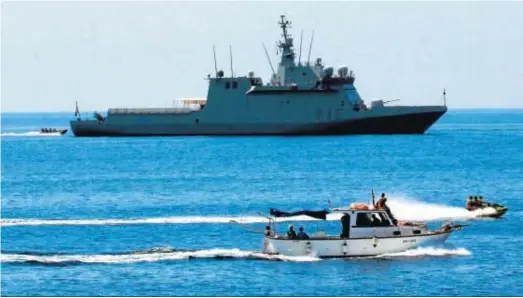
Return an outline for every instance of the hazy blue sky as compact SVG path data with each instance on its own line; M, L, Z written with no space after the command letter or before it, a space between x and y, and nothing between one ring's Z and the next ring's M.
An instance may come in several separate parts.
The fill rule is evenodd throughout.
M292 33L298 49L300 32L304 28L304 57L313 28L315 36L311 60L321 56L324 62L335 67L344 64L357 73L356 85L364 100L401 98L401 104L436 104L442 102L441 89L446 87L449 107L523 107L523 2L468 2L317 2L21 2L3 3L1 50L2 111L74 111L74 101L79 101L81 110L104 110L110 107L155 107L170 106L173 99L188 97L205 97L207 92L206 74L214 72L212 45L216 44L219 67L229 76L229 44L233 47L235 74L242 75L252 70L267 82L271 73L263 50L262 41L267 45L275 63L275 41L281 37L277 22L280 14L286 14L293 23Z

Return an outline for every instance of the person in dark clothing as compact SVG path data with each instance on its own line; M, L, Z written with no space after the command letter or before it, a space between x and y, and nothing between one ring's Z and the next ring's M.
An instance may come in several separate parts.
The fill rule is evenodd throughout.
M385 193L382 193L380 198L376 203L375 208L378 209L383 209L386 201L387 199L385 195Z
M266 226L266 228L264 234L267 238L268 237L272 236L272 232L270 226Z
M289 225L289 228L287 233L287 237L291 239L295 239L297 236L297 235L294 229L293 225Z
M345 238L345 239L349 238L350 234L350 216L347 214L343 214L342 218L341 216L342 229L342 233L340 234L340 238Z
M310 237L304 232L304 228L302 227L300 227L297 236L298 239L310 239Z
M383 202L383 210L385 210L385 211L391 219L393 224L393 225L397 225L397 221L393 215L389 207L387 206L386 201L387 199L385 198Z
M478 206L481 207L485 207L483 206L487 205L485 201L484 202L482 196L479 196L478 199Z
M475 209L473 199L472 195L471 197L470 195L466 202L466 209L470 211L474 210Z

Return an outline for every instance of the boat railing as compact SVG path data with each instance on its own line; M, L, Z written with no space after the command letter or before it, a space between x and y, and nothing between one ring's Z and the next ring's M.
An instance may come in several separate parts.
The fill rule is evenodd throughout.
M199 108L181 107L175 107L171 108L119 108L109 109L108 115L155 115L176 114L188 114L199 110Z

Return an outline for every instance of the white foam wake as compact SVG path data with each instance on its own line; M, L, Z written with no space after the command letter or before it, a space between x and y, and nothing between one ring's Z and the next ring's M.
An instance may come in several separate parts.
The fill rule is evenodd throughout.
M452 219L458 220L459 219L472 219L486 215L485 212L491 212L495 213L495 209L489 210L489 208L482 210L478 210L475 212L470 212L464 208L447 206L445 205L422 202L416 200L398 197L390 197L387 201L387 203L390 207L391 211L398 220L421 221L428 221Z
M60 132L48 133L42 133L38 131L31 131L29 132L18 133L14 132L9 132L1 133L2 138L3 137L7 136L14 137L51 137L62 136Z
M155 253L122 254L120 255L37 255L15 254L0 254L0 261L3 263L32 263L53 265L76 264L119 264L166 261L186 260L191 258L195 258L206 259L204 258L219 259L227 258L234 259L253 259L297 262L312 262L322 260L318 258L307 256L294 257L278 255L272 255L259 252L248 251L244 251L237 249L210 249L208 250L187 251L179 252Z
M431 256L435 257L450 256L467 256L471 255L471 252L464 248L450 249L439 248L425 247L421 247L419 248L413 249L402 252L394 253L388 253L377 256L377 258L391 258L414 257L420 257Z
M21 226L44 225L122 225L145 224L225 224L234 221L244 224L259 223L268 223L268 218L261 216L175 216L171 217L144 218L132 219L0 219L1 226ZM398 220L418 221L431 221L451 219L457 220L462 219L462 220L479 218L496 212L494 208L488 208L471 212L463 208L442 205L422 202L410 199L400 198L390 198L388 203L394 215ZM304 221L320 221L317 219L306 216L275 218L275 222ZM338 213L327 214L327 220L332 221L340 220L342 214Z
M174 261L193 259L239 259L262 260L297 262L314 262L321 261L321 259L313 256L290 256L267 254L261 252L249 251L243 251L239 249L210 249L206 250L184 251L150 252L146 252L110 255L111 254L93 255L49 255L13 254L0 254L0 263L28 263L48 265L100 264L121 264L151 262ZM409 258L432 257L459 256L467 256L471 255L469 250L462 248L453 249L435 248L428 247L426 248L418 248L397 253L389 253L369 258Z
M255 223L268 223L268 219L266 217L258 216L238 216L234 217L222 216L182 216L178 217L164 217L152 218L130 219L0 219L1 226L17 226L50 225L121 225L144 224L219 224L230 223L233 221L244 224ZM293 221L317 221L317 219L306 216L294 216L296 217L278 218L274 221L280 222ZM329 220L339 220L341 215L337 214L330 214L327 218Z

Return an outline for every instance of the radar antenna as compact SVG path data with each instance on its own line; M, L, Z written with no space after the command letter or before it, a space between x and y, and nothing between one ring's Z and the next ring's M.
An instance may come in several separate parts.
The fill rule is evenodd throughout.
M281 15L281 22L280 20L279 24L283 31L283 36L285 41L287 41L288 38L287 29L289 26L290 28L291 22L285 19L285 15Z

